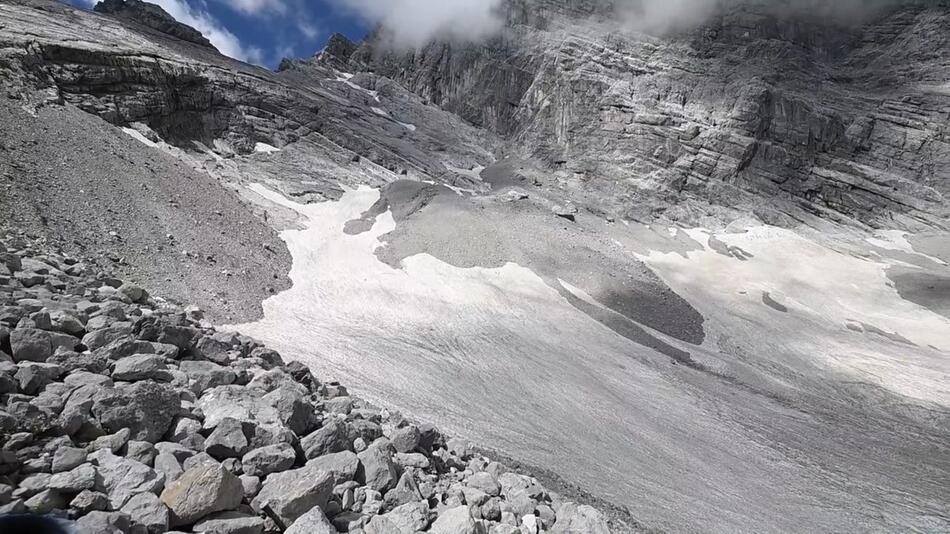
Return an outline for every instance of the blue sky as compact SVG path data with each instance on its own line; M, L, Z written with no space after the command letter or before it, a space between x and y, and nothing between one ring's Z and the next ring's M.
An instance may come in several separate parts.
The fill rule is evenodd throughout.
M363 39L371 24L368 19L349 7L345 1L337 0L149 0L161 6L177 19L198 29L224 54L274 69L283 57L308 57L321 49L332 32L339 32L355 40ZM72 5L90 9L97 0L65 0Z

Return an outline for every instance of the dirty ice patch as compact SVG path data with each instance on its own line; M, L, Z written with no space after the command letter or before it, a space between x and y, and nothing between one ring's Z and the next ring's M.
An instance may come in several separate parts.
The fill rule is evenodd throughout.
M737 327L737 319L757 326L748 334L751 345L759 344L754 338L784 340L790 354L804 355L818 364L846 371L910 397L950 404L950 391L945 385L950 375L950 320L903 298L888 282L887 265L835 251L802 237L790 230L760 225L742 233L712 235L701 229L686 230L690 236L705 247L682 254L653 252L639 256L676 292L684 297L707 318L707 327L734 334L743 330ZM893 333L892 340L862 333L849 336L846 325L857 323L872 325L876 330ZM741 260L716 252L710 244L713 239L750 254ZM764 306L762 296L767 294L785 310ZM914 345L892 343L894 336L899 336Z

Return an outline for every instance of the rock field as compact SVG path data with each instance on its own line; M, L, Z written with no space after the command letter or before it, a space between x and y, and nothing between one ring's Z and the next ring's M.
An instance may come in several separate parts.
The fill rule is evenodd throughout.
M182 309L152 298L144 288L118 280L72 257L45 252L40 244L8 235L0 244L0 514L30 512L74 520L83 533L211 532L221 534L280 532L303 534L346 532L373 534L409 534L422 531L445 534L609 533L608 519L592 507L568 501L530 477L476 453L471 444L348 395L345 385L322 382L299 362L285 363L279 354L242 335L214 331L196 307Z

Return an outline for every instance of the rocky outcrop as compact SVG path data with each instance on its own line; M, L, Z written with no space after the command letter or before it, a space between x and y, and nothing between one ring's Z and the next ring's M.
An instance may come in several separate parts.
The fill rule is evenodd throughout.
M145 26L161 33L217 51L207 38L195 29L179 22L158 5L137 0L102 0L93 7L95 12L111 15L129 22Z
M42 251L20 238L0 238L0 251L15 269L0 281L0 513L32 512L76 520L82 532L165 532L173 529L200 532L540 532L608 532L606 517L588 506L579 506L542 487L538 481L473 452L471 445L345 394L345 387L324 385L300 364L284 364L279 355L236 333L213 331L194 308L187 311L154 300L140 289L115 290L111 276L68 256ZM15 359L12 340L22 339L21 332L65 339L52 351L34 352L32 359ZM334 448L304 453L302 446L329 428L338 429L344 438ZM53 314L73 316L80 328L68 328L49 319ZM109 341L92 350L85 341L103 334ZM17 275L30 274L32 283L27 287Z
M950 6L939 2L890 9L856 25L804 15L781 16L761 3L736 3L701 29L657 39L618 26L607 2L506 1L507 24L504 34L487 45L434 43L415 53L393 55L369 40L352 55L351 64L392 78L429 101L508 138L526 154L538 158L582 187L609 198L618 183L631 217L661 211L674 220L685 216L678 206L691 199L752 212L765 222L791 226L817 217L847 224L914 228L946 226L950 143L946 126L950 97L945 84L950 66L931 51L947 47Z

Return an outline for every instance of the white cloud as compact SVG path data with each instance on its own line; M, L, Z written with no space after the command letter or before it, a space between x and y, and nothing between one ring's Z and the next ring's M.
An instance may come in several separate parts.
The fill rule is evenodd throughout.
M232 9L246 15L258 15L264 13L283 15L288 14L288 7L284 0L216 0L226 5Z
M806 15L815 19L832 19L840 23L852 23L859 22L883 8L913 2L912 0L715 0L604 0L613 2L621 20L633 29L653 34L661 34L672 31L692 28L702 24L725 8L730 9L747 9L751 6L759 10L766 10L779 17L798 17Z
M385 32L384 36L395 48L418 48L435 38L443 38L458 41L478 41L494 35L501 29L503 21L499 13L500 0L335 0L337 5L350 12L356 14L371 24L382 24Z

